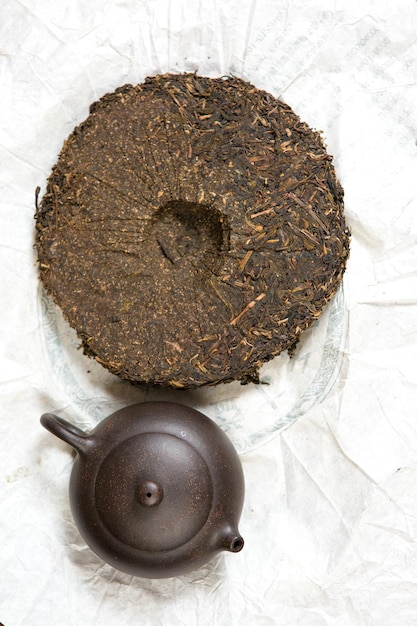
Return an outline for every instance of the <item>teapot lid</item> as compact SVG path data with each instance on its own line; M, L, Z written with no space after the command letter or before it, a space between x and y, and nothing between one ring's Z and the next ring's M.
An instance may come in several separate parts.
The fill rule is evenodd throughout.
M147 432L128 438L115 447L104 460L97 473L95 489L95 507L100 518L112 535L130 547L152 551L169 550L185 544L197 534L207 521L213 503L213 486L210 471L204 459L196 448L178 437L166 432Z

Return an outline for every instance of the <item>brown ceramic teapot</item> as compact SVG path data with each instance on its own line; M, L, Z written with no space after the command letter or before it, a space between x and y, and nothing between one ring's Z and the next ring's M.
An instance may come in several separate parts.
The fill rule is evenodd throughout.
M132 405L117 411L104 420L88 435L60 417L47 413L40 418L43 426L73 447L78 454L73 467L70 482L70 502L74 519L84 540L96 554L116 568L137 576L156 578L176 576L201 566L222 550L237 552L241 550L244 542L237 529L244 499L244 477L238 456L228 437L213 421L194 409L172 402L146 402Z

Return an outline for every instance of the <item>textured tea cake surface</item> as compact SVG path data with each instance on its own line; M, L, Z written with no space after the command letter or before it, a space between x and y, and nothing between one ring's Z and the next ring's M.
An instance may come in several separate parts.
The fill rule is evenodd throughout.
M349 236L343 213L343 193L320 135L304 124L284 102L238 78L212 79L189 74L155 76L136 86L126 85L91 105L89 117L71 133L48 180L47 189L36 212L37 242L40 274L46 288L81 339L86 353L117 375L132 382L175 387L190 387L234 380L257 380L258 367L284 350L293 349L303 331L311 325L340 284L348 256Z

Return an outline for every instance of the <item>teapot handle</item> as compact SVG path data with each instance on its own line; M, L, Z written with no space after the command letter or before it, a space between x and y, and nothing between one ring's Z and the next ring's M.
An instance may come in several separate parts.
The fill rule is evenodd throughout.
M60 417L50 413L46 413L41 416L40 421L43 426L50 432L73 447L80 455L87 452L92 442L88 435L79 428Z

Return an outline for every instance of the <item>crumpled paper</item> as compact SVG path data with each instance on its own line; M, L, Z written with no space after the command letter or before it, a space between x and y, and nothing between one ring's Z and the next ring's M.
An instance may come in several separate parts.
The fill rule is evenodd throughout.
M413 0L351 2L347 0L227 0L223 2L104 0L57 2L50 0L6 0L2 6L0 26L0 287L2 295L0 314L0 620L5 626L174 624L197 625L410 626L417 623L417 423L415 405L417 385L417 248L416 200L417 132L417 3ZM262 386L231 384L210 389L176 393L138 390L118 380L82 354L76 338L38 284L34 242L34 192L38 184L42 190L65 138L88 114L89 103L127 82L139 83L148 75L168 71L193 71L212 76L235 74L287 101L305 122L322 131L345 191L346 215L352 231L351 254L343 285L316 325L305 334L292 360L285 353L261 369ZM39 415L51 410L88 431L115 409L135 401L160 398L173 399L203 410L229 434L241 457L246 480L246 497L240 528L246 543L239 555L223 554L192 574L164 580L135 579L102 563L85 545L73 523L68 502L68 482L73 460L72 450L40 427Z

